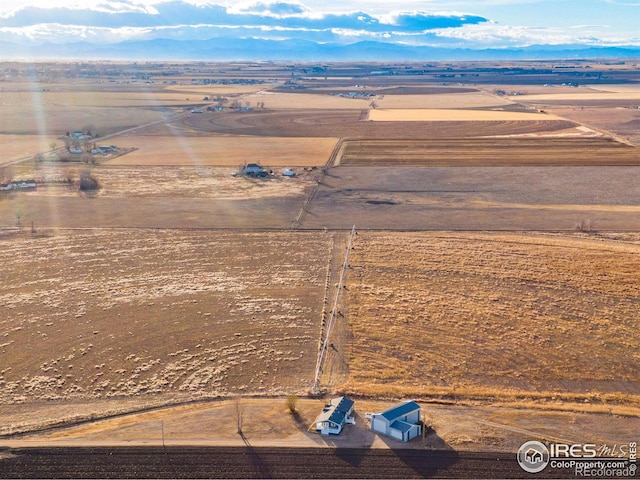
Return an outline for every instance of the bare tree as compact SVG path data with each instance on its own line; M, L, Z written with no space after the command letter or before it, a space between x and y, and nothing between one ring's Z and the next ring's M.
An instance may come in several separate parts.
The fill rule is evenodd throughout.
M64 137L64 141L65 147L68 152L70 151L73 145L73 141L70 135L68 135Z
M244 409L242 403L242 396L238 395L234 397L233 402L237 423L237 433L242 434L243 411Z

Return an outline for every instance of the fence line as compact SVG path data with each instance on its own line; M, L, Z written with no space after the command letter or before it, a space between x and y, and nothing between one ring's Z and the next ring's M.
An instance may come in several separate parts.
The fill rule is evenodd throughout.
M314 382L312 388L313 391L319 391L319 379L328 345L331 329L337 313L340 296L343 287L345 274L348 267L348 262L349 256L352 246L353 238L356 231L356 226L353 225L348 242L336 292L335 293L333 307L331 311L324 338L318 354L318 357L315 372Z

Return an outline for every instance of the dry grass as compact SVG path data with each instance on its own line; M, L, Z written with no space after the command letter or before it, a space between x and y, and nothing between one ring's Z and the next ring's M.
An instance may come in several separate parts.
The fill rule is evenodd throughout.
M405 393L470 397L577 399L593 394L613 403L637 402L640 391L637 374L640 364L640 340L635 323L640 287L636 272L640 266L640 247L636 244L599 239L536 235L374 234L360 233L351 258L352 268L348 284L353 341L350 364L351 380L345 388L364 394L390 394L399 389Z
M0 299L3 315L0 321L0 402L5 405L46 400L71 400L179 394L193 398L210 397L232 392L247 394L303 393L312 383L327 258L331 247L331 235L280 233L210 233L125 231L71 233L32 238L25 236L3 236L0 256L3 267L3 288Z
M108 165L181 166L225 166L234 169L246 163L258 163L266 167L320 166L325 164L337 140L330 138L268 138L231 136L219 137L196 137L184 136L182 131L176 131L174 136L122 136L113 140L121 148L137 148L134 152L110 161Z

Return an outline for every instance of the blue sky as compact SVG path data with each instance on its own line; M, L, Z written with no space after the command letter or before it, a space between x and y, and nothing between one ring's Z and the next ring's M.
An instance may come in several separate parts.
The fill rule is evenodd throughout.
M195 5L210 4L227 10L228 15L217 15L214 10L201 27L187 29L184 24L198 23L198 19L181 19L182 25L164 25L163 33L176 38L187 35L216 36L227 30L247 36L265 35L273 39L281 23L280 38L304 30L308 38L320 42L370 40L386 39L390 42L429 45L500 47L525 46L535 44L628 45L640 46L640 0L477 0L473 1L413 0L252 0L236 2L222 1L178 0ZM116 12L156 13L167 3L156 0L84 0L80 2L71 0L0 0L0 38L12 40L20 36L64 41L80 35L112 42L137 36L143 38L160 35L159 30L150 33L149 25L115 25L110 20ZM22 14L22 24L11 24L11 13L30 5L42 7L71 7L77 12L80 5L103 12L102 18L108 20L84 29L70 21L68 25L58 17L50 16L48 21L39 20L40 10ZM458 19L460 24L427 21L427 16L438 13ZM363 12L370 17L360 25L354 25L352 12ZM406 12L403 25L398 20L401 12ZM372 19L380 24L372 28ZM265 19L259 26L255 19Z

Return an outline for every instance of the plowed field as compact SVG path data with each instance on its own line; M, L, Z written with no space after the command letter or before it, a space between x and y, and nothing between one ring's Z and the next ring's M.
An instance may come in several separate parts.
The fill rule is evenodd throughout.
M468 139L410 140L397 141L391 140L372 140L346 141L339 157L335 163L342 165L357 166L569 166L607 166L640 165L640 149L605 138L470 138Z

